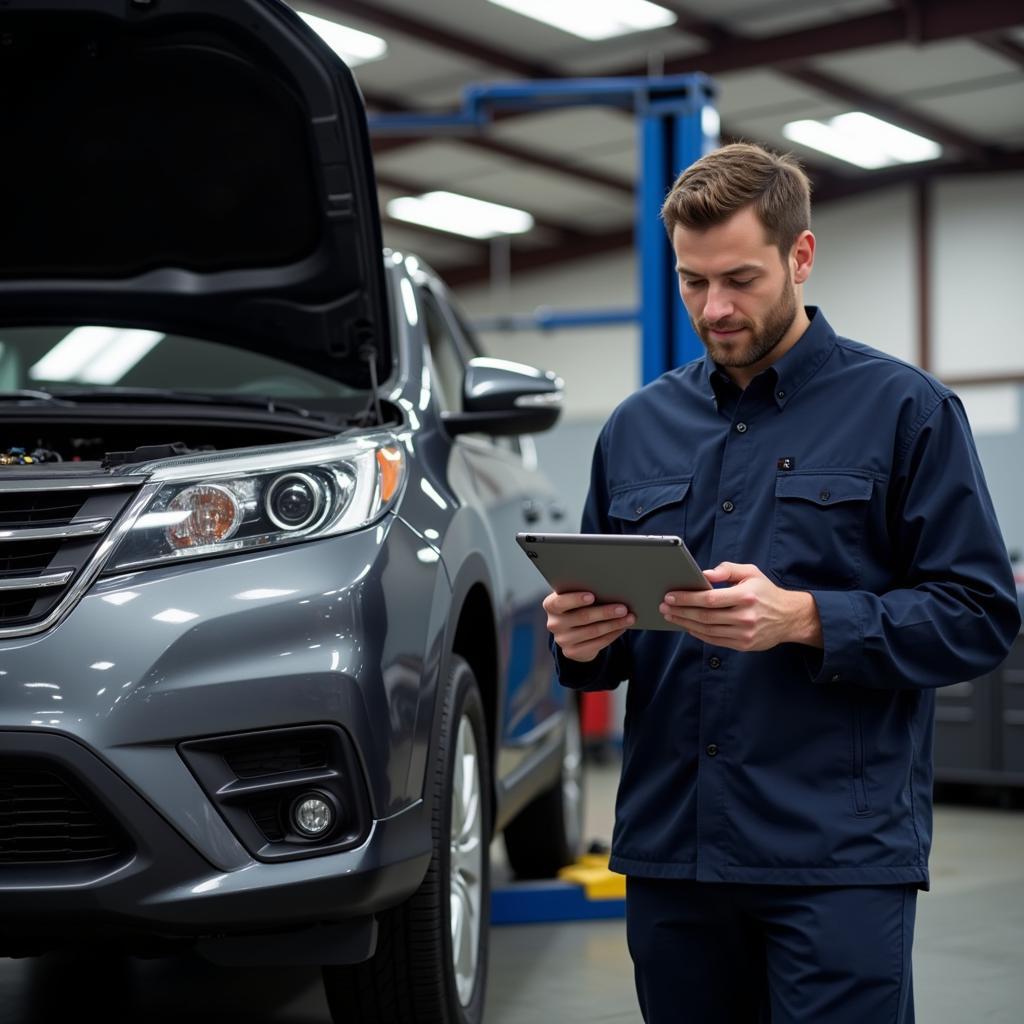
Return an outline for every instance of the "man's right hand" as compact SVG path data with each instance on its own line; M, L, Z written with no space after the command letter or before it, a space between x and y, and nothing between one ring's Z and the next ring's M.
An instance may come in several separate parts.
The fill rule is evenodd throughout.
M547 615L547 627L564 655L571 660L579 662L590 662L606 647L623 634L636 620L624 605L594 605L594 595L589 593L569 593L559 594L552 592L542 602Z

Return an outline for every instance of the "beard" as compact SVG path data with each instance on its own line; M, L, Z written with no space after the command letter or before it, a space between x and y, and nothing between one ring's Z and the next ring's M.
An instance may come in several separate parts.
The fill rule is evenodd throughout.
M749 367L765 359L779 344L792 324L797 314L797 299L788 273L777 300L760 321L742 318L726 320L711 323L702 318L690 321L712 359L721 366L738 367ZM724 340L711 338L711 329L734 330L745 328L750 332L749 340L731 339Z

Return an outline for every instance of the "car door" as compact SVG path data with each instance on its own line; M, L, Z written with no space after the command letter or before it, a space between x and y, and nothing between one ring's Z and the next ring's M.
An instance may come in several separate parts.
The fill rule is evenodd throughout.
M498 776L505 777L523 763L557 723L563 696L553 684L553 667L547 644L546 616L541 605L548 586L516 545L515 533L528 530L545 531L561 529L561 507L554 487L537 468L532 438L499 437L472 434L455 437L453 457L461 461L472 496L489 525L496 557L494 599L497 605L500 661L504 682L501 744L498 753ZM461 410L463 377L467 360L481 354L476 340L442 288L423 286L421 295L432 370L440 400L451 412Z

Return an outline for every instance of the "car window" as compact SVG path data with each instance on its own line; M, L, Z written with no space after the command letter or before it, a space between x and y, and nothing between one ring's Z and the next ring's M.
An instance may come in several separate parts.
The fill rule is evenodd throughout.
M420 288L420 296L426 329L429 352L434 371L433 375L442 408L447 411L459 411L462 407L462 393L465 364L456 338L436 299L426 288Z
M0 327L0 390L68 385L78 387L166 388L229 394L250 394L280 398L331 398L365 394L341 382L277 358L230 345L173 334L90 325L74 327Z

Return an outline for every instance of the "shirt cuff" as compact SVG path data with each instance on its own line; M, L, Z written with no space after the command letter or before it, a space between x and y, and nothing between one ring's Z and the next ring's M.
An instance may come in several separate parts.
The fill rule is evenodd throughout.
M554 658L559 684L575 690L599 689L613 689L617 683L608 683L605 678L610 656L609 648L605 648L590 662L579 662L566 657L556 643L552 640L550 645Z
M855 679L863 642L863 635L852 594L844 591L810 591L817 607L822 632L823 649L805 648L804 659L813 684L825 684L852 683Z

